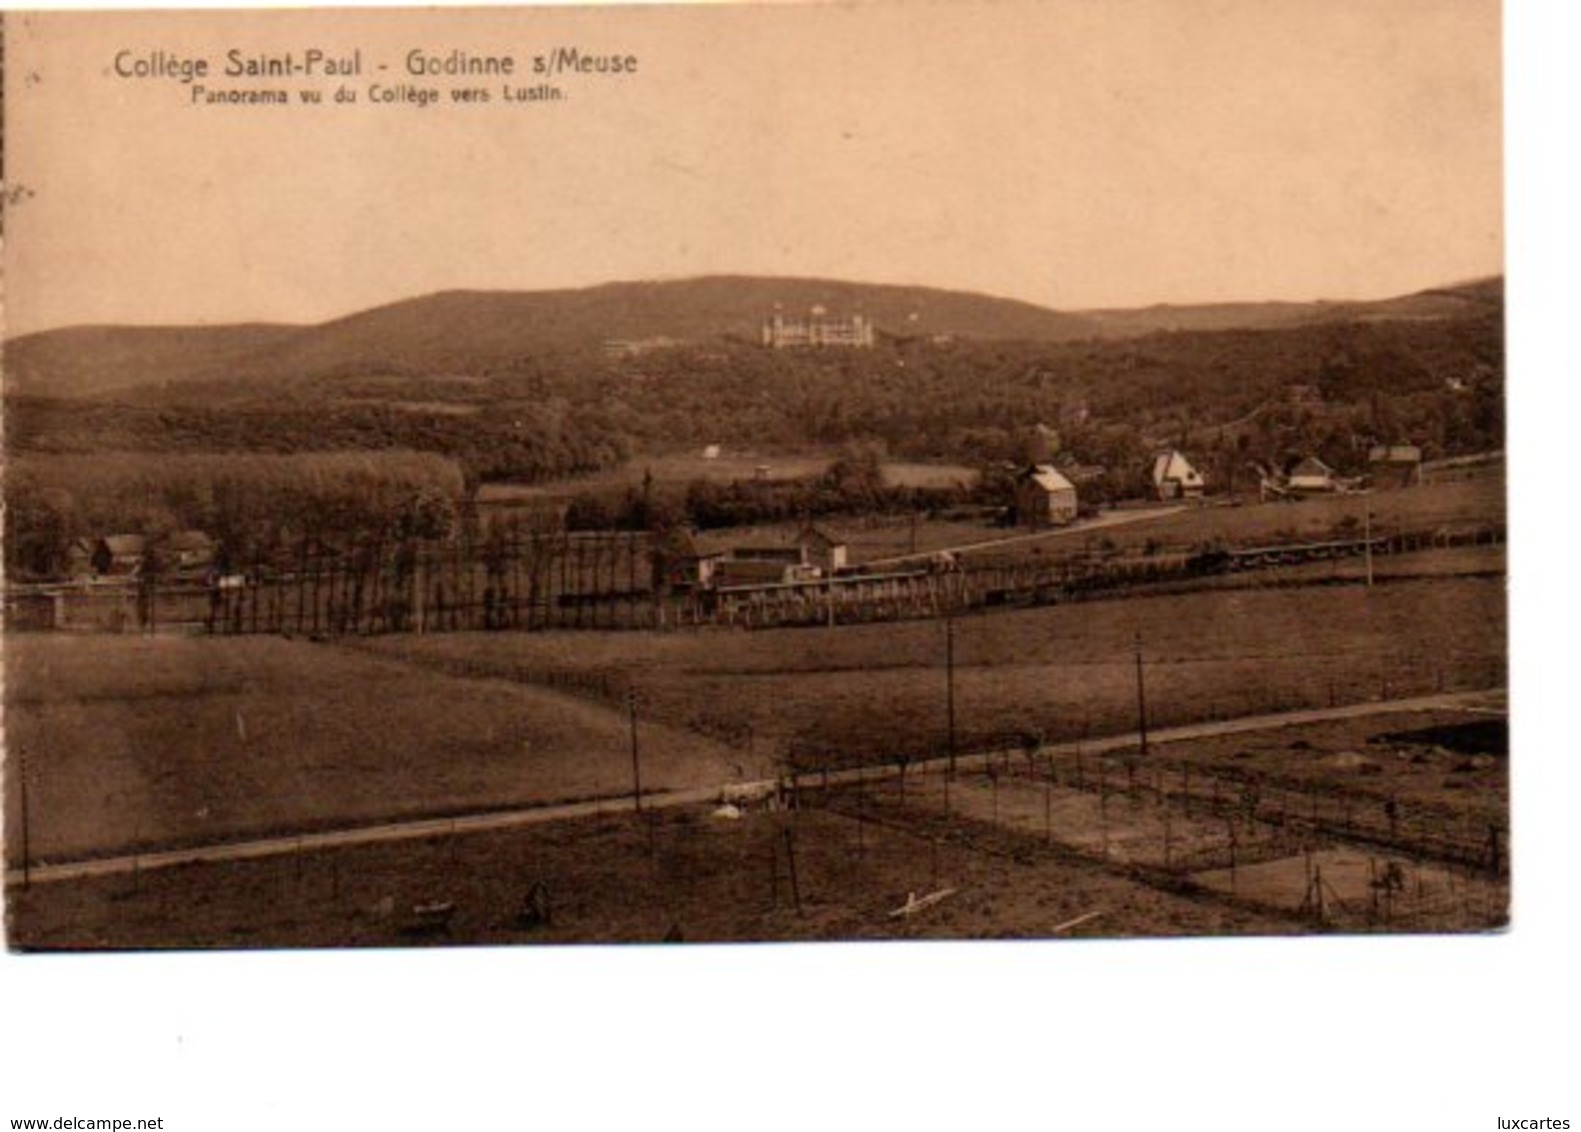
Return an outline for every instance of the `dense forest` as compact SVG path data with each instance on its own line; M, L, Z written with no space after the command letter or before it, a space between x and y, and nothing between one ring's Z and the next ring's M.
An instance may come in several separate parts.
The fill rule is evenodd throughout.
M1503 310L1490 303L1458 318L1406 317L1254 329L1161 331L1120 339L994 341L935 334L883 335L872 350L770 350L742 337L614 351L595 348L546 349L498 359L465 371L394 371L374 361L325 373L265 377L253 372L69 398L13 393L6 401L10 562L17 566L43 538L172 524L205 528L250 545L275 537L303 514L318 519L347 503L331 477L316 479L326 498L282 489L277 468L332 468L331 455L384 453L397 504L359 479L356 492L381 501L362 527L394 524L418 481L460 513L481 482L543 483L623 465L639 457L722 445L734 451L848 453L830 472L789 485L680 485L579 501L578 525L648 525L677 519L711 526L771 516L939 506L961 501L958 492L910 493L885 488L872 474L877 458L951 462L985 471L978 498L1003 488L1005 468L1035 457L1103 469L1082 484L1084 502L1101 502L1145 494L1150 455L1163 445L1183 448L1220 492L1253 488L1257 467L1282 466L1313 453L1344 474L1364 472L1368 443L1418 443L1430 459L1503 447ZM277 513L273 532L215 507L244 481L220 456L259 470L256 512ZM413 459L436 461L413 480Z
M1435 456L1498 446L1502 432L1503 321L1491 315L1475 319L1321 326L1271 331L1164 332L1133 340L1062 343L890 341L873 350L773 351L740 342L670 348L614 360L597 352L534 355L487 372L457 376L368 374L327 380L185 385L110 401L11 397L7 445L15 452L290 452L398 449L433 452L459 461L472 481L539 482L620 464L636 452L676 451L709 444L787 450L875 442L897 457L979 464L1019 456L1026 432L1039 422L1057 429L1073 457L1094 464L1122 463L1160 443L1214 444L1220 431L1250 458L1275 461L1290 450L1322 449L1341 466L1354 461L1347 438L1363 434L1422 444ZM1317 398L1291 399L1297 385L1317 391Z
M406 452L339 452L290 456L229 454L156 456L145 453L108 453L97 456L25 456L9 462L6 472L5 538L8 572L20 577L48 577L63 574L71 542L116 533L141 534L156 542L181 530L200 529L220 544L221 567L296 551L308 542L345 546L387 539L442 538L456 529L464 494L461 471L451 462L431 454Z

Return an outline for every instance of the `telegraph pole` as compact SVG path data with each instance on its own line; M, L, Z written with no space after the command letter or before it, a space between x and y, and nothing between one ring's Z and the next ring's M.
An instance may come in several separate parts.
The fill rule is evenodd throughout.
M22 884L24 888L30 885L30 849L28 820L29 816L29 801L27 791L27 771L26 748L19 748L18 759L18 771L20 812L20 838L22 858Z
M1370 588L1374 583L1373 560L1373 551L1371 533L1371 523L1370 492L1364 496L1364 551L1366 567L1366 585Z
M1138 721L1140 753L1144 758L1148 753L1147 721L1145 703L1145 692L1141 638L1139 629L1135 635L1135 657Z
M948 769L949 776L954 777L956 770L956 721L954 667L954 627L953 616L945 618L946 638L947 702L948 754L949 758Z
M637 722L637 693L634 685L627 692L632 762L634 810L639 813L642 811L640 774L640 759Z

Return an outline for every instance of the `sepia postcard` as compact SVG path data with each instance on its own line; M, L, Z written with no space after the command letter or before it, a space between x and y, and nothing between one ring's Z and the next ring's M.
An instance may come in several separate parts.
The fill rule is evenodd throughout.
M26 951L1474 933L1506 927L1510 904L1501 11L1495 0L1022 2L4 13L4 885L6 946Z

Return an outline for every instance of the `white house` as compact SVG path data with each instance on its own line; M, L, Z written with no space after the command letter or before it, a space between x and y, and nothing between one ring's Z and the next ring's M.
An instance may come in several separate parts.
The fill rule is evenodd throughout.
M1017 523L1024 526L1039 527L1069 524L1076 519L1078 512L1077 490L1073 484L1051 465L1035 463L1023 470L1016 478L1014 498Z
M1333 470L1316 457L1310 456L1303 459L1290 470L1287 487L1291 493L1299 495L1322 494L1334 492L1340 487L1335 479Z
M1204 494L1205 482L1202 476L1179 450L1172 449L1156 455L1153 467L1152 480L1157 497L1161 500L1200 498Z

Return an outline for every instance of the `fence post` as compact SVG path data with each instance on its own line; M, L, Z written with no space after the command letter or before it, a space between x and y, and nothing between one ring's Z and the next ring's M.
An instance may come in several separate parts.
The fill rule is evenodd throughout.
M787 852L789 871L789 876L795 909L798 916L802 913L796 858L794 834L793 828L787 825L783 830L783 834Z
M1052 833L1051 814L1053 781L1052 776L1045 783L1044 811L1045 839L1046 844L1052 844Z

